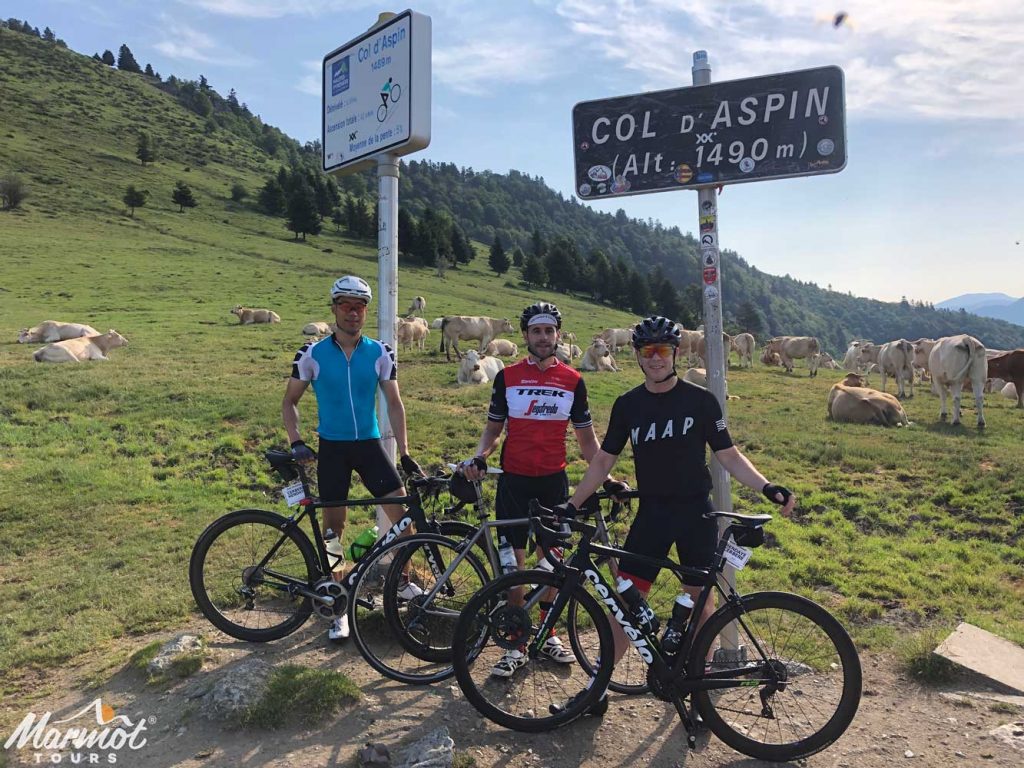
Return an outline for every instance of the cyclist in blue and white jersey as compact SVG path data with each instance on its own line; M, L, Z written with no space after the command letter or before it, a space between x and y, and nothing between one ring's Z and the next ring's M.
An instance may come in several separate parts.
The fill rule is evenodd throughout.
M333 334L319 341L306 343L296 354L282 404L282 415L294 458L301 462L312 462L318 455L302 440L299 430L298 402L312 382L318 408L319 459L317 467L320 496L324 500L334 501L348 498L352 470L356 471L369 492L376 497L405 495L405 490L394 464L383 448L376 410L376 395L379 386L384 395L403 470L410 474L422 474L420 467L408 454L405 408L399 393L395 353L387 344L363 335L362 331L372 293L367 281L355 276L343 276L331 288L331 303L336 329ZM347 517L347 507L324 508L324 527L332 529L341 537ZM328 633L331 641L339 641L348 637L349 629L346 615L335 619ZM395 504L381 507L394 523L404 515L403 506ZM400 595L408 600L420 591L416 584L407 583Z

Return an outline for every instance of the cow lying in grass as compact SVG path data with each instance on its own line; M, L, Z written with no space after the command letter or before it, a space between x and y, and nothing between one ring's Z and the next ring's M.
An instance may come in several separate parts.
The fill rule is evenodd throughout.
M829 419L839 422L873 424L885 426L908 426L910 423L900 401L895 396L866 387L864 378L854 373L849 373L843 381L833 385L828 396L827 406Z
M282 320L277 313L267 309L258 309L243 307L242 305L238 305L231 310L231 313L238 316L240 324L278 323Z
M33 356L37 362L81 362L91 360L107 360L107 352L115 347L126 346L128 341L121 335L112 329L105 334L65 340L49 344L36 351Z
M88 325L48 320L34 327L21 329L17 338L18 343L46 343L89 336L100 335L97 330Z

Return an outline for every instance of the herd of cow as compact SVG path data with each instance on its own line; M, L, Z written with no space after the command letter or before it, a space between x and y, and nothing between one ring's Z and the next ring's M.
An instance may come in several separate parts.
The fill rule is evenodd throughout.
M960 423L962 393L965 388L974 396L978 428L984 427L983 394L989 391L1000 392L1024 409L1024 350L987 350L981 342L966 334L935 339L897 340L878 345L866 340L851 341L840 366L850 374L828 392L828 415L835 420L900 426L909 423L900 401L913 396L914 383L930 380L932 392L941 397L940 418L944 421L949 414L947 400L952 399L952 424ZM452 350L460 361L455 380L458 384L477 385L488 383L505 366L500 357L514 358L519 355L519 345L500 336L517 332L509 318L453 315L437 318L430 324L421 316L427 301L418 295L403 317L396 318L396 338L401 349L425 351L430 329L441 330L440 350L450 362ZM48 320L34 327L20 330L18 343L45 343L33 356L37 362L77 362L106 359L109 351L129 342L113 328L103 335L88 325ZM592 372L619 371L614 354L630 346L630 329L609 328L594 336L585 350L578 347L576 334L564 332L556 354L562 361ZM820 367L839 369L840 365L827 354L814 336L779 336L766 341L760 359L765 365L779 365L792 373L795 360L805 359L810 377L816 376ZM681 328L680 353L690 366L704 366L706 342L702 331ZM722 334L727 354L737 353L740 366L752 366L757 343L750 333ZM271 310L237 306L231 310L242 325L281 322L280 316ZM305 336L322 337L334 331L333 325L313 321L302 328ZM460 341L478 341L479 347L462 354L457 346ZM881 375L880 390L868 387L868 376L876 371ZM895 378L896 396L885 393L887 378ZM693 367L688 379L699 381L703 371Z

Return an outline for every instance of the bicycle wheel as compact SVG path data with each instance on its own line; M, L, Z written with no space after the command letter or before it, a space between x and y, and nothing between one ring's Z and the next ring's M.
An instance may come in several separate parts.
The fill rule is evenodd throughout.
M378 122L384 122L387 116L387 109L386 105L382 105L377 108L377 116Z
M192 593L202 613L216 627L231 636L246 641L263 642L283 638L297 629L310 617L312 606L309 599L288 591L288 581L279 576L287 576L309 586L319 578L319 566L313 545L305 534L296 528L281 532L288 519L273 512L249 509L230 513L213 522L198 538L190 557L189 578ZM280 540L280 546L262 571L256 571L255 567Z
M458 542L468 541L478 531L478 527L466 522L457 520L438 520L437 524L440 535ZM475 542L473 551L480 563L489 564L489 559L488 551L483 539L481 538Z
M743 667L742 687L695 692L692 700L712 732L728 745L745 755L764 760L782 762L808 757L827 747L843 734L857 711L861 694L861 667L854 644L841 624L820 605L794 594L763 591L742 597L743 614L728 604L714 613L696 637L689 661L689 675L703 677L705 660L716 643L717 636L730 624L735 624L740 644L739 660L715 660L709 669L712 673Z
M592 675L577 663L559 663L541 653L529 658L508 677L492 676L492 667L510 650L528 644L533 640L541 622L539 605L528 608L509 605L506 601L507 591L519 587L528 593L535 586L561 588L565 577L553 573L533 570L508 574L490 583L469 601L456 626L452 647L452 658L459 685L469 701L487 718L504 727L527 732L541 732L564 725L580 717L596 700L607 685L612 672L613 642L611 627L601 605L580 585L572 596L590 623L590 629L578 636L592 658L608 659L598 666L593 684L588 687ZM566 610L555 624L556 636L563 636L568 632ZM552 705L564 706L563 711L551 712ZM580 695L570 706L565 706L571 698Z
M451 658L451 639L458 616L471 596L488 582L486 570L472 552L468 552L433 599L427 599L437 581L430 563L433 559L441 575L461 551L457 543L436 534L419 534L400 539L374 556L352 590L349 611L353 637L360 652L371 666L386 677L408 684L427 684L446 679L453 674ZM409 599L401 595L405 572L410 583L423 592Z
M390 91L389 98L392 103L396 103L400 100L401 94L401 87L397 84L392 84Z

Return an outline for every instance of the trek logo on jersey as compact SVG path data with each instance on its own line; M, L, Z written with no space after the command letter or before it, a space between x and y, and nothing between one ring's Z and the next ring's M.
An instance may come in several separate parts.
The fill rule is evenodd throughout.
M668 419L666 423L659 429L657 422L651 422L641 439L642 426L638 426L631 429L630 437L632 445L636 446L639 442L647 442L662 439L674 438L675 430L673 419ZM683 422L681 435L686 435L695 422L692 417L686 416Z
M561 397L565 397L567 393L563 390L553 389L516 387L515 390L516 394L530 396Z

